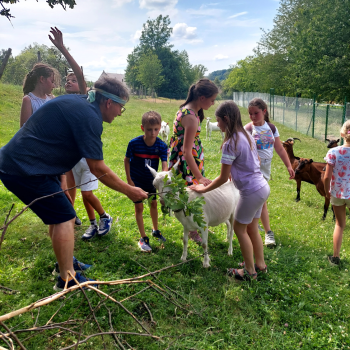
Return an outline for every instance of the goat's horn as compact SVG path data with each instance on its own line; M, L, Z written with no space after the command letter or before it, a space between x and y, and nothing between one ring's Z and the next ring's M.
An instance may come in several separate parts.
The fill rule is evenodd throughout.
M291 138L294 140L299 140L300 142L302 141L298 138Z
M154 178L157 176L157 171L156 171L147 164L145 165L148 167Z
M180 158L175 164L173 167L175 170L176 172L178 167L178 166L180 162Z

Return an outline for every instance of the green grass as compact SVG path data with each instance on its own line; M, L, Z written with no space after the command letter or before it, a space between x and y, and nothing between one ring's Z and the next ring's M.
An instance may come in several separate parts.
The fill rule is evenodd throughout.
M345 229L341 255L343 264L341 269L329 266L326 256L332 252L332 236L334 225L330 211L325 221L321 221L324 200L312 185L302 183L300 203L295 203L296 183L288 180L288 173L279 157L274 155L272 170L271 193L268 203L272 228L276 234L277 248L264 250L269 273L257 281L237 283L225 275L227 267L235 267L242 259L237 238L233 242L233 257L227 256L226 227L222 225L212 229L216 234L209 234L210 268L205 270L200 259L163 272L159 276L164 283L185 297L189 308L201 313L185 312L166 301L151 289L124 304L146 324L150 319L141 301L145 301L150 308L157 324L151 331L158 336L170 335L176 338L164 338L164 344L140 337L125 336L126 340L136 349L166 349L172 342L171 349L350 349L349 328L349 271L349 228ZM85 228L76 228L75 256L82 261L95 264L87 276L101 280L115 280L147 273L136 261L153 271L179 262L182 251L182 226L172 217L167 217L165 223L160 217L160 227L167 240L164 250L151 239L153 250L152 254L144 254L137 247L139 235L134 215L134 205L127 198L99 184L97 195L105 208L115 219L111 233L102 239L85 242L79 240ZM20 291L16 294L4 294L0 288L0 315L12 311L53 293L54 278L51 274L55 261L46 227L30 210L9 226L0 254L0 285ZM132 99L127 105L127 111L110 125L104 124L103 138L105 162L125 181L123 160L129 139L141 134L141 115L148 110L158 110L165 121L172 123L178 102L155 103ZM0 85L0 146L6 144L18 129L20 107L22 95L19 87ZM327 151L325 144L277 124L282 138L298 137L303 141L295 144L295 154L322 161ZM206 164L206 176L212 179L219 174L221 136L214 132L212 142L205 139L205 126L202 135ZM56 349L73 344L75 338L71 336L49 338L55 331L40 334L24 343L28 349ZM77 309L77 316L86 317L89 312L87 304L78 307L83 298L81 293L71 299L53 321L58 322ZM0 218L2 223L11 204L15 203L14 214L24 205L0 184ZM120 310L113 312L113 325L116 330L136 331L140 330L126 314ZM34 310L5 322L10 328L22 322L21 329L33 326L38 310ZM39 324L45 324L62 302L58 301L40 309ZM92 338L78 349L103 349L101 338ZM87 226L88 220L79 193L76 205L77 213ZM119 300L140 290L141 286L123 288L116 296ZM109 330L107 312L103 308L96 314L104 330ZM189 241L188 259L202 254L202 248ZM146 231L152 229L147 207L144 214ZM86 332L97 333L97 327L90 322L85 327ZM106 336L107 349L115 349L112 338ZM214 117L214 107L205 114ZM248 121L247 111L242 109L244 120ZM92 303L96 305L99 298L91 296ZM20 339L27 337L29 333L19 335ZM105 292L112 288L102 287Z

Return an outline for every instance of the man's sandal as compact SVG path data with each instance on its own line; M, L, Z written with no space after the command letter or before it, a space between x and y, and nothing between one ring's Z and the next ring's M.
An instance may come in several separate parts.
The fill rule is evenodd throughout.
M267 273L267 265L265 265L265 268L261 269L255 264L254 264L256 272L261 273ZM245 266L245 262L242 262L238 263L238 265L239 267L244 268Z
M243 276L239 274L238 269L233 268L229 268L227 269L227 273L230 277L231 276L240 281L250 281L257 278L257 272L250 274L245 268L243 269L244 273Z

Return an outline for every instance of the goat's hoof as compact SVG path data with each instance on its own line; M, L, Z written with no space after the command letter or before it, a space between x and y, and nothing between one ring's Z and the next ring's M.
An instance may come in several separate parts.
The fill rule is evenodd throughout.
M231 256L233 255L233 252L232 251L228 251L228 255Z
M300 198L298 199L299 198L295 199L295 202L299 202L300 200Z
M187 260L187 257L182 256L180 260L184 262Z
M210 266L210 264L208 263L203 263L203 267L205 268L209 268Z

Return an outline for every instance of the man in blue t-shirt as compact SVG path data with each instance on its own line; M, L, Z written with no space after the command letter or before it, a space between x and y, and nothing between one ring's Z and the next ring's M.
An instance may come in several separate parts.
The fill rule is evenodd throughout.
M144 134L131 140L128 145L124 162L127 179L129 185L139 187L149 193L157 192L153 185L153 176L147 166L149 166L157 171L159 164L159 159L161 159L162 165L162 171L167 171L167 146L161 139L157 137L160 131L161 125L161 117L156 111L148 111L142 117L142 123L141 128ZM143 205L142 201L135 201L135 214L137 223L141 236L138 244L141 250L145 252L151 252L151 248L149 243L149 239L145 232L143 218ZM153 225L152 235L160 241L165 242L166 240L158 229L158 216L156 196L154 194L151 204L150 213Z
M58 97L48 102L35 112L26 123L0 151L0 179L8 190L12 192L27 205L35 199L55 193L65 188L65 172L69 171L81 158L85 158L93 174L97 177L104 176L99 180L109 187L124 194L133 201L146 199L147 195L142 189L128 185L124 182L104 163L103 158L101 135L103 130L102 121L111 123L116 116L120 116L128 99L128 90L117 80L108 76L102 76L95 84L94 90L90 91L88 101L84 95L67 95ZM76 214L69 199L68 191L35 202L30 208L49 226L49 232L60 271L60 275L54 289L59 290L64 288L66 279L69 287L75 284L74 280L67 272L75 275L73 264L74 236L74 222ZM75 278L81 283L87 280L82 276L77 273Z

